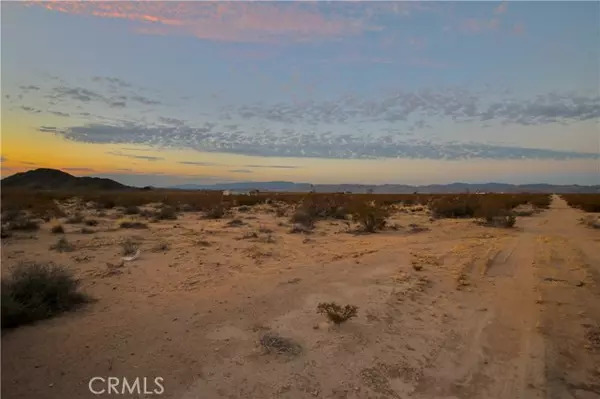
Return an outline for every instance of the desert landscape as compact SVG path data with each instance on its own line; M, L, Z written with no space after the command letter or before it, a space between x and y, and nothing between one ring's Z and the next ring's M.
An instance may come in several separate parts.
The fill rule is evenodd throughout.
M596 194L437 194L379 195L375 194L265 193L226 196L221 192L152 190L75 192L2 189L3 220L2 259L3 283L18 264L60 265L75 277L87 299L73 310L31 323L10 318L4 283L2 302L2 397L7 398L95 397L88 385L91 377L163 378L164 398L419 398L423 399L476 398L597 398L600 394L600 232L598 221L600 196ZM125 397L153 397L152 393Z

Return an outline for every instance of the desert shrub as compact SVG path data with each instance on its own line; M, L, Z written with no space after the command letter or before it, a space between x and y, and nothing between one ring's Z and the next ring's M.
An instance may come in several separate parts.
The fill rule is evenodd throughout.
M239 212L246 213L251 211L251 207L246 205L242 205L244 206L239 206L238 209Z
M277 209L276 207L275 213L277 217L285 217L287 213L287 209L282 207L278 207Z
M57 243L54 244L50 246L50 250L53 250L59 252L70 252L74 251L74 246L63 236L58 239Z
M0 229L0 238L2 238L2 239L11 237L12 234L4 227L6 226L1 226Z
M65 222L65 223L72 224L76 224L83 223L84 219L83 215L80 213L78 212L68 218L67 219Z
M134 205L130 205L125 208L124 213L127 215L135 215L140 213L140 209L139 207Z
M309 229L314 228L315 224L315 219L313 215L306 209L296 209L290 220L293 224L297 225L301 225Z
M237 227L245 225L245 223L240 219L234 219L230 221L225 225L228 227Z
M219 204L214 206L208 210L204 213L204 218L207 219L220 219L226 216L228 210L223 204Z
M161 241L156 244L153 249L154 251L161 252L167 251L171 248L170 247L169 243L165 241Z
M57 224L53 226L52 226L50 231L51 231L52 234L64 234L65 232L64 228L61 224Z
M147 224L142 222L129 220L121 220L118 224L120 228L141 229L149 228Z
M86 219L84 222L85 225L92 227L97 226L99 223L99 221L95 219Z
M478 199L474 196L445 196L434 199L430 202L429 207L432 213L435 218L455 218L474 217L478 204Z
M139 245L131 239L129 238L120 243L121 247L122 251L121 251L124 256L130 256L136 253L136 252L139 248Z
M290 233L295 234L299 233L303 233L307 234L312 233L313 229L313 227L309 227L303 224L293 224L291 230L290 228Z
M83 234L93 234L95 231L86 227L82 227L81 232Z
M176 210L174 207L170 206L164 206L157 212L156 217L159 220L175 220L177 219L177 215Z
M259 341L264 350L268 353L272 353L290 355L299 355L302 351L302 346L291 339L282 337L278 335L271 332L268 332L261 336Z
M352 318L357 316L358 307L348 304L343 307L333 302L329 303L319 303L317 307L318 313L325 314L328 318L330 320L336 324L340 324Z
M386 207L362 203L355 206L352 213L353 220L360 224L364 232L372 233L385 227L387 217L389 217L389 212Z
M265 234L269 234L273 233L273 230L265 226L261 225L258 230L260 234L261 233Z
M567 201L569 206L578 209L582 210L586 212L600 212L600 194L565 194L561 196Z
M587 216L585 217L580 219L580 222L586 226L591 228L600 229L600 216L585 215Z
M182 212L194 212L195 210L195 209L192 205L188 204L182 204L178 206L177 209L178 210Z
M532 205L537 208L545 209L549 209L552 199L550 194L539 194L537 195L532 195L528 202Z
M9 222L6 225L7 230L22 231L33 231L37 230L41 227L38 222L29 218L25 216L21 216Z
M13 209L2 212L1 217L3 223L10 222L20 219L25 216L23 211L14 209Z
M7 278L2 280L1 287L1 302L2 328L11 328L49 318L73 309L89 300L88 296L79 291L79 282L67 268L50 263L20 263Z

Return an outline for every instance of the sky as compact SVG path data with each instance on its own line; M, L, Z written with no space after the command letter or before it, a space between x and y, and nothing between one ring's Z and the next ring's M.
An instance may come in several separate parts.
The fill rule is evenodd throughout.
M600 1L524 2L374 2L249 2L101 1L53 2L1 1L1 154L2 176L40 167L58 168L72 174L109 177L126 184L166 186L188 183L204 184L239 181L287 181L316 183L429 184L460 182L488 182L574 184L600 184Z

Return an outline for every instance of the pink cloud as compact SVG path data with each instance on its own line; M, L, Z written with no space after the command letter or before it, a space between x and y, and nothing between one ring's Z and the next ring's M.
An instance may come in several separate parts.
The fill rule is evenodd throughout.
M507 2L502 2L499 6L494 9L494 13L497 14L502 14L506 12L508 4Z
M136 23L135 32L145 34L168 35L172 34L191 36L207 40L238 42L266 42L295 41L304 42L319 39L334 39L339 37L356 35L369 31L381 29L367 23L367 18L358 15L351 17L337 15L326 15L315 8L317 4L298 2L257 3L243 2L168 2L157 1L129 2L78 1L74 2L54 1L31 1L26 4L40 6L53 11L77 15L84 15L102 18L121 19Z
M513 31L512 31L514 34L519 35L524 34L525 28L523 24L522 23L518 23L520 24L516 24L513 28Z

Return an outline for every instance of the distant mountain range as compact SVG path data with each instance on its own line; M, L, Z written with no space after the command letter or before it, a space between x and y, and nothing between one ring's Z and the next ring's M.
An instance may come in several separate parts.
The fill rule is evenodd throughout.
M56 169L40 168L38 169L17 173L1 180L1 188L7 188L12 187L38 189L45 190L75 190L79 189L94 190L118 190L133 189L130 187L122 184L110 179L94 177L77 177L65 172Z
M279 192L308 192L312 190L319 192L342 192L363 193L372 192L377 194L432 193L499 192L512 193L522 192L553 193L600 193L600 185L591 186L535 184L517 185L498 183L484 183L480 184L458 183L443 185L425 185L419 186L395 184L375 185L351 184L322 184L298 183L282 181L273 181L269 182L244 182L203 185L186 184L165 188L169 189L192 190L226 190L234 192L248 192L253 190ZM107 178L89 177L77 177L65 172L54 169L41 168L12 175L1 180L1 188L17 187L50 190L69 190L76 189L99 190L134 190L139 188L130 187Z
M479 184L461 183L455 183L443 185L423 185L419 186L395 184L374 185L352 184L319 184L299 183L280 181L270 182L244 182L207 185L195 185L191 184L175 186L169 188L189 190L228 190L234 192L245 192L253 190L287 192L307 192L314 189L315 192L342 192L363 193L372 192L378 194L407 194L416 192L421 193L439 193L494 192L516 193L520 192L553 193L600 193L600 185L591 186L535 184L517 185L498 183L483 183Z

